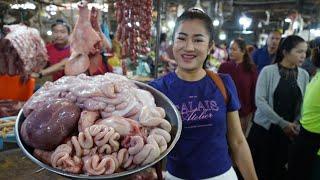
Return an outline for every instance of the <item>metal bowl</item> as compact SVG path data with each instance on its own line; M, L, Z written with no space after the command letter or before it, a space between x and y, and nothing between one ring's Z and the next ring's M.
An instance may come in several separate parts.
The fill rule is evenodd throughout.
M180 114L173 103L163 94L159 91L148 85L137 81L133 82L140 88L148 91L154 96L156 104L161 107L165 109L166 115L166 119L171 123L172 127L171 133L172 141L168 145L168 149L161 154L155 161L149 164L130 170L122 172L109 175L91 176L83 174L75 174L66 172L56 168L54 168L42 162L33 156L32 151L33 153L33 149L22 142L21 138L20 129L22 124L25 119L25 117L21 109L16 120L15 131L17 143L22 150L26 155L29 158L34 162L40 166L50 171L61 175L67 177L71 178L84 179L106 179L115 178L120 179L141 171L147 168L152 166L158 162L166 156L173 148L177 142L180 136L182 127L182 123L181 119Z

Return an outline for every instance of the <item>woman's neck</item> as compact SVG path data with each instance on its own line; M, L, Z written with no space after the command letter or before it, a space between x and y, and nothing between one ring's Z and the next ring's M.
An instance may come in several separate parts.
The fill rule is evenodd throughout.
M238 59L234 60L235 63L238 64L242 63L243 62L243 58Z
M292 69L297 67L297 65L288 61L285 59L283 59L280 63L283 67L287 68Z
M199 69L188 71L184 70L180 68L177 68L175 72L180 79L187 81L197 81L203 78L206 74L205 70L201 68Z

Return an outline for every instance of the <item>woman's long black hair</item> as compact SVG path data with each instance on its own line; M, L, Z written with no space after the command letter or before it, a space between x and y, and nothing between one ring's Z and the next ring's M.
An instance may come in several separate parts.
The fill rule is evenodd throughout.
M243 58L243 62L244 68L246 72L251 72L255 66L252 59L251 58L246 48L246 44L244 40L240 38L236 38L238 39L234 39L233 42L235 42L238 46L240 50L244 53Z
M279 63L283 60L284 56L284 52L288 52L288 53L300 43L303 42L305 42L305 40L299 36L295 35L291 35L287 37L280 42L280 45L277 51L275 61L274 59L274 63Z

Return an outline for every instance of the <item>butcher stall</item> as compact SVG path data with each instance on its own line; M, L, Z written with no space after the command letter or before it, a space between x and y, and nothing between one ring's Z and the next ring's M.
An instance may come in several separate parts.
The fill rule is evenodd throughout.
M157 46L156 41L157 37L150 28L158 23L155 22L155 9L152 0L126 1L119 0L114 1L99 1L90 3L85 1L76 2L54 1L49 2L45 1L30 2L18 1L0 1L0 9L3 10L0 19L1 36L0 43L0 118L16 116L24 103L31 97L35 90L42 86L51 77L45 77L41 79L32 78L32 73L38 73L42 70L47 67L48 61L47 51L45 44L50 42L52 34L50 28L56 19L65 19L71 26L72 31L70 36L71 56L65 65L64 69L65 75L77 75L83 73L95 75L104 58L102 54L110 61L107 63L113 66L114 73L125 75L131 79L142 82L149 82L157 75L155 67L157 63L157 59L152 49ZM111 41L110 34L113 34L112 44L115 47L111 49L104 49L104 45L105 41ZM120 46L116 50L116 44ZM0 131L4 134L5 131Z
M156 1L155 8L152 0L144 0L132 1L116 0L111 3L110 11L106 10L106 1L91 2L37 1L36 3L0 2L0 8L8 9L1 18L0 61L0 130L1 134L0 143L0 150L6 149L0 153L0 179L9 177L14 178L63 179L71 178L90 179L112 178L141 179L162 179L162 166L161 162L172 149L180 136L181 130L181 121L179 113L170 100L161 93L142 82L150 82L158 73L160 13L160 1ZM65 76L53 82L35 79L33 75L42 71L48 65L48 56L45 44L49 42L51 34L50 27L55 16L66 19L72 26L69 42L70 42L71 55L64 65ZM103 55L109 59L115 70L111 73L96 73L104 59ZM110 31L114 34L112 45L119 44L120 50L105 48L106 41L110 41ZM21 149L7 150L16 147L15 141Z

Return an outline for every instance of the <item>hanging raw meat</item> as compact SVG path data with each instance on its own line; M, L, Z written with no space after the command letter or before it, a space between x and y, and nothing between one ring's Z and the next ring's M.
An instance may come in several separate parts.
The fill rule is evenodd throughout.
M39 72L47 63L48 59L44 41L42 39L38 30L34 28L28 27L22 24L17 24L13 25L5 25L3 30L7 33L5 37L0 40L0 75L11 75L9 76L17 75L21 75L26 76L34 72Z
M142 54L146 54L149 50L147 47L149 38L150 39L151 36L152 12L152 0L117 0L115 5L116 11L116 19L118 24L117 31L117 39L122 45L122 54L123 58L128 57L133 61L136 61L138 53Z
M102 40L97 31L94 30L91 24L90 19L90 12L87 6L88 3L86 1L82 1L78 4L79 12L79 16L74 29L72 33L70 38L71 50L71 56L67 62L65 68L65 75L77 75L86 71L89 67L91 62L89 57L100 53Z

